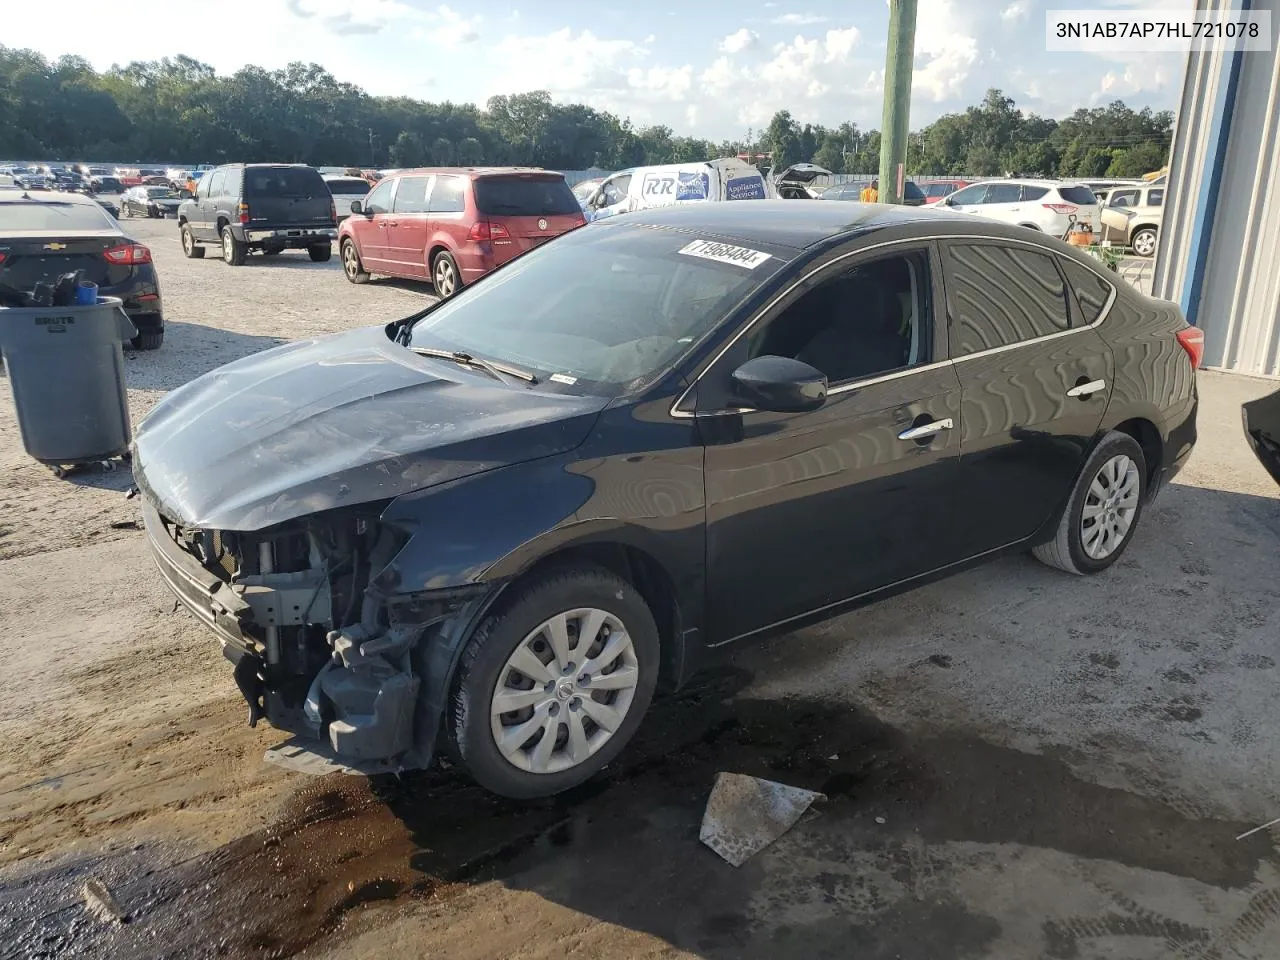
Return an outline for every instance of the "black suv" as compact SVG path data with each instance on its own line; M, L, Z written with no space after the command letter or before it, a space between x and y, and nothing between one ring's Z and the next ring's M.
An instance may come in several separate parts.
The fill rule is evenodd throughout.
M242 265L250 249L273 255L287 248L305 248L314 262L330 260L332 241L337 238L336 213L331 194L318 171L302 164L229 164L204 173L198 184L195 197L182 203L178 210L182 247L187 258L204 257L204 243L219 243L224 261L231 266Z

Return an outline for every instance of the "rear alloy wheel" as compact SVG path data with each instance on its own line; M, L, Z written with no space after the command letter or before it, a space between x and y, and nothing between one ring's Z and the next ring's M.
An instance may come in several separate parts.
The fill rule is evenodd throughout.
M328 243L321 245L315 245L308 248L308 253L312 262L326 262L331 259L332 251L332 246Z
M364 269L357 250L353 241L349 239L343 239L340 248L344 274L349 281L354 284L364 284L370 279L370 274Z
M205 248L196 243L189 224L183 223L180 229L180 234L182 249L186 258L193 259L203 258L205 254Z
M1033 552L1042 562L1070 573L1081 575L1101 571L1115 562L1124 551L1136 530L1146 496L1147 465L1141 446L1127 434L1112 432L1104 437L1088 459L1064 512L1053 540L1035 547Z
M446 299L452 296L460 286L458 271L455 261L449 253L442 251L435 258L432 271L433 283L437 295L442 299Z
M234 266L243 265L247 253L245 245L236 239L229 225L225 225L221 232L221 242L222 258L227 265Z
M1154 228L1146 227L1135 232L1131 240L1131 245L1135 254L1148 259L1154 255L1157 245L1157 232Z
M515 588L509 601L480 625L464 652L454 699L453 739L473 779L496 794L521 799L549 796L578 785L610 763L634 733L651 701L658 673L659 639L651 611L630 583L597 566L562 568Z

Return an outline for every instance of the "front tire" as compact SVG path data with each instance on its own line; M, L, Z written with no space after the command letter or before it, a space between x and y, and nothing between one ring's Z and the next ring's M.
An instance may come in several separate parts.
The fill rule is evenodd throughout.
M221 234L221 244L222 258L228 266L239 266L244 264L247 253L246 245L235 238L230 225L224 225Z
M362 284L367 283L371 275L364 269L357 250L353 241L349 239L344 239L340 246L341 257L343 265L344 274L349 281L354 284Z
M308 253L312 262L326 262L330 260L332 253L332 248L331 244L327 244L308 247Z
M1130 435L1112 431L1104 437L1087 460L1062 516L1053 540L1033 548L1034 555L1049 566L1077 575L1096 573L1112 565L1123 553L1137 529L1147 491L1147 466L1142 448Z
M205 248L199 245L195 242L193 233L188 223L183 223L180 229L180 238L184 256L189 259L196 259L203 258L205 254Z
M451 736L471 777L494 794L525 800L554 795L586 781L613 760L637 729L651 701L657 681L660 643L652 613L632 584L593 564L559 568L513 587L508 599L477 628L463 653L452 703Z

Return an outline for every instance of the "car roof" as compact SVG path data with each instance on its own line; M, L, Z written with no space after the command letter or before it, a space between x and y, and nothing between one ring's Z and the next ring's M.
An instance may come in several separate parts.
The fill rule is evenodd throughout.
M562 173L538 167L509 167L487 166L485 167L428 167L400 169L386 175L386 178L414 175L462 175L478 178L500 175L527 174L545 175L550 178L564 178Z
M34 195L25 194L15 197L7 193L3 199L4 203L20 203L24 202L90 205L96 205L96 201L92 198L80 194L70 193L46 193L38 192Z
M965 233L1014 238L1025 237L1027 229L947 210L933 208L847 202L804 202L792 200L754 200L739 202L714 202L675 204L604 218L591 225L590 229L625 224L666 228L736 240L761 242L799 250L836 237L852 237L890 228L946 224L945 233L961 227Z

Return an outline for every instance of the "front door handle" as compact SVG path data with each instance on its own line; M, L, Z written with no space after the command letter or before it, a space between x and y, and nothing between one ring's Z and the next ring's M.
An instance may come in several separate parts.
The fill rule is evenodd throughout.
M898 440L908 441L921 440L932 436L944 430L950 430L954 426L952 418L942 418L916 427L910 428L898 434Z
M1089 398L1092 394L1106 389L1106 384L1104 380L1094 380L1085 383L1079 384L1071 388L1067 392L1067 396L1075 398Z
M386 226L398 226L399 222L396 220L385 220L380 222Z

